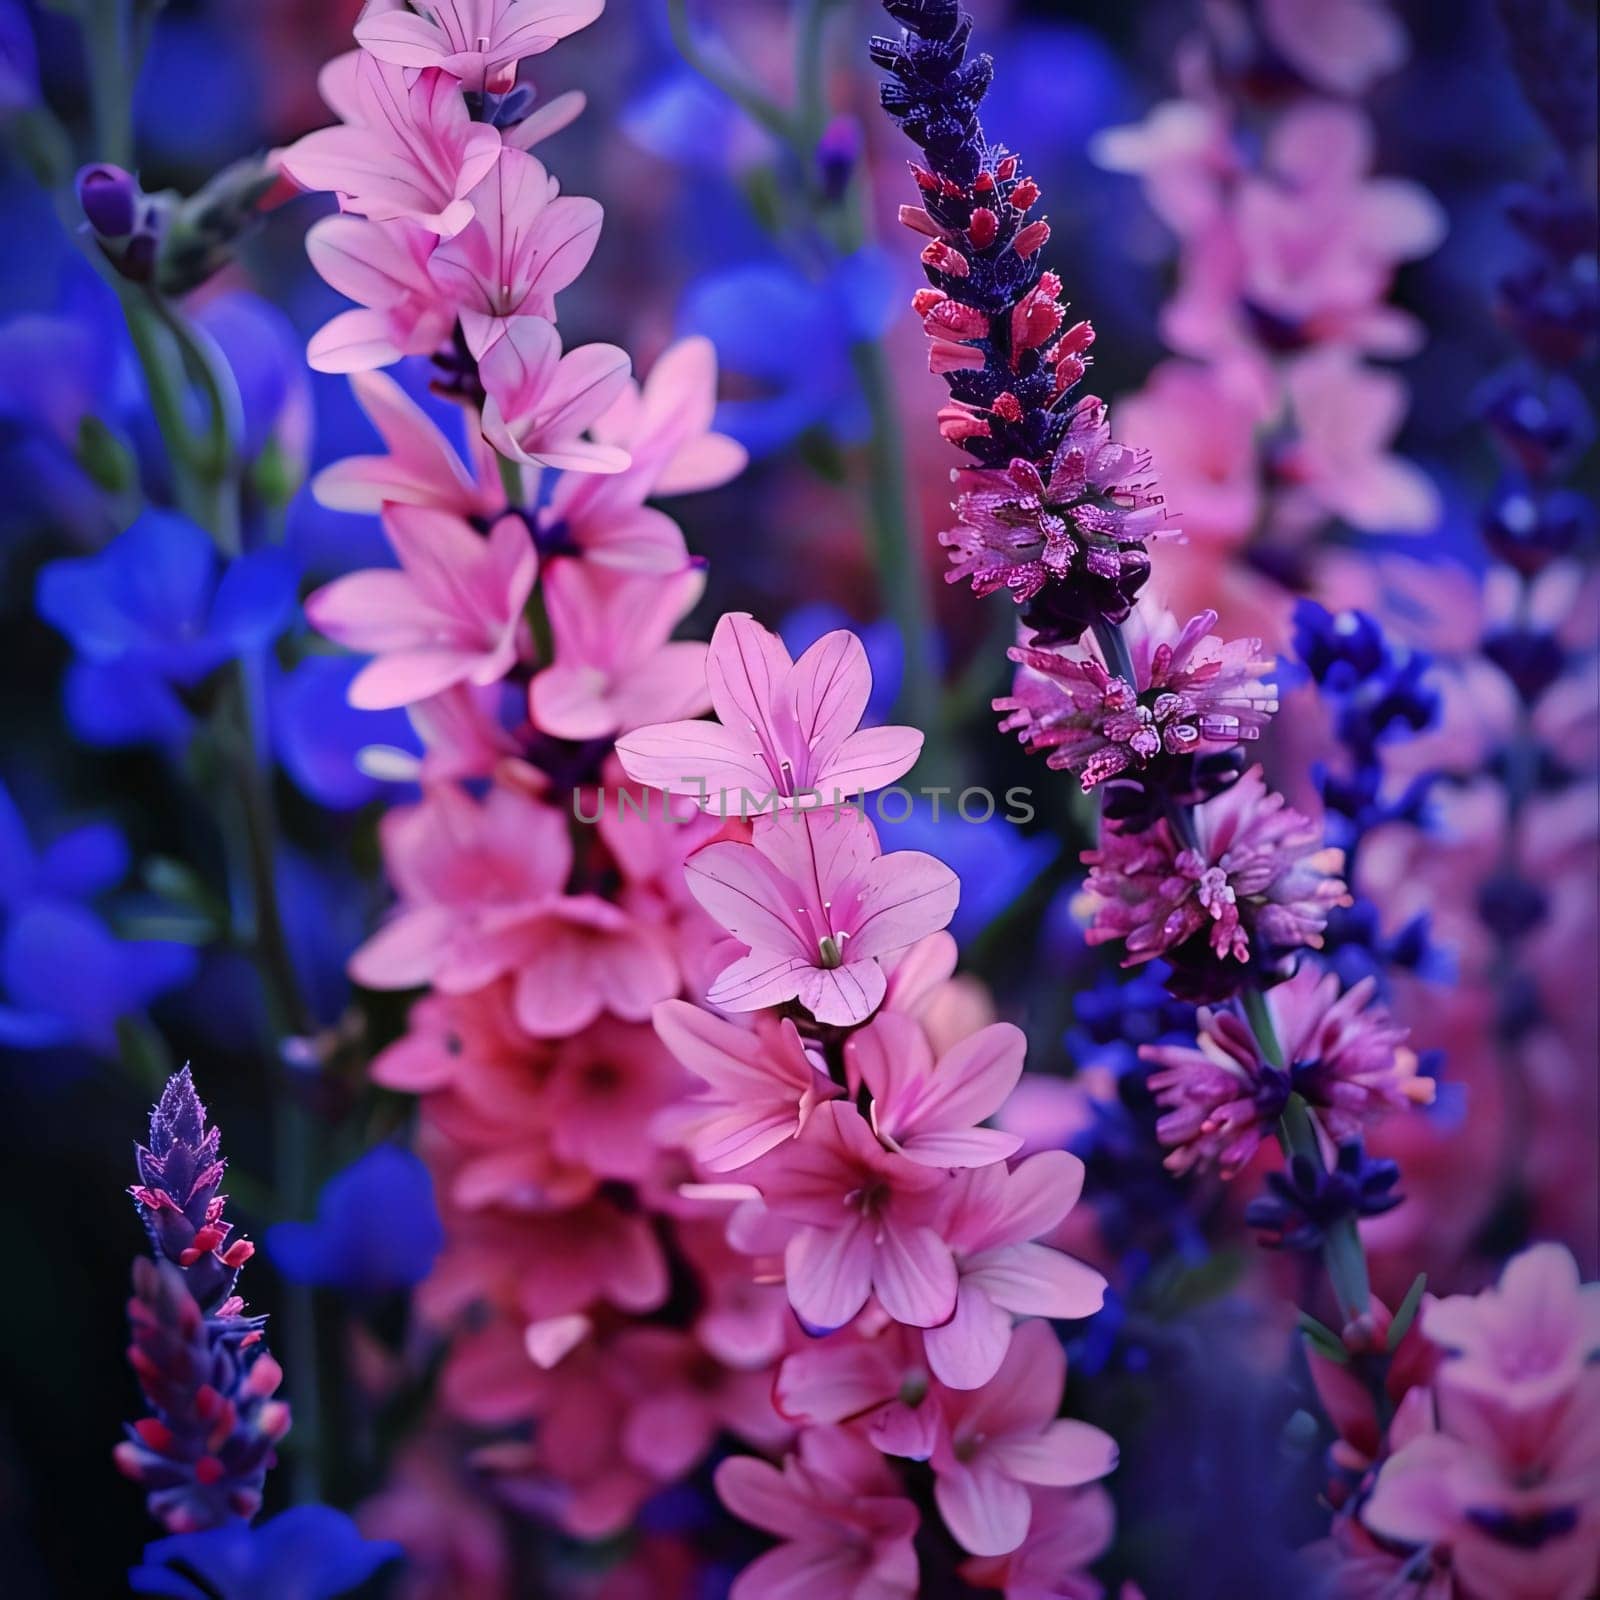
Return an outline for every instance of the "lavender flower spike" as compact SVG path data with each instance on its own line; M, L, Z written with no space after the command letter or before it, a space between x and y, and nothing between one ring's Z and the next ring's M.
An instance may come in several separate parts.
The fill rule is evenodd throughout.
M150 1118L149 1146L136 1145L136 1160L140 1181L128 1191L138 1204L155 1253L182 1269L191 1295L205 1312L213 1314L232 1293L241 1268L254 1252L254 1246L244 1239L228 1242L233 1227L221 1217L227 1197L218 1192L227 1165L219 1154L220 1135L217 1127L206 1128L206 1111L194 1088L188 1066L170 1078Z

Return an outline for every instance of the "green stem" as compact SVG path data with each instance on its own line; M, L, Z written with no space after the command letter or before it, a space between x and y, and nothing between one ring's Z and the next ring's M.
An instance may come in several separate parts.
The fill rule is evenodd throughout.
M783 144L794 147L800 142L800 134L794 119L751 86L727 63L703 51L694 37L688 14L688 0L667 0L669 29L675 46L687 65L723 93Z
M89 0L82 17L85 49L88 56L93 133L97 160L128 168L134 164L132 127L133 47L126 0Z

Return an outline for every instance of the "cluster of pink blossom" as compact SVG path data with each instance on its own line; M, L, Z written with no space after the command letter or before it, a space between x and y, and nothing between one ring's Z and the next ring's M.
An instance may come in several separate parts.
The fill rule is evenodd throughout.
M1386 300L1400 265L1430 254L1444 234L1443 213L1426 191L1410 181L1373 176L1374 132L1355 99L1406 58L1405 32L1384 3L1329 6L1322 0L1278 0L1256 8L1216 7L1205 34L1189 39L1178 54L1179 96L1156 106L1141 124L1105 131L1094 150L1102 166L1140 175L1151 207L1179 241L1177 281L1160 323L1174 353L1120 409L1127 435L1153 451L1194 549L1179 558L1215 577L1215 556L1256 540L1292 560L1333 520L1384 532L1428 529L1440 514L1435 490L1422 471L1391 451L1408 404L1405 382L1368 359L1405 356L1420 345L1421 328Z
M568 99L524 119L516 63L594 18L598 1L497 0L425 14L370 6L357 32L364 49L329 66L322 89L342 121L281 153L286 175L339 196L340 214L312 229L310 256L331 284L359 302L311 341L312 363L346 372L387 449L327 468L315 486L325 505L379 512L399 566L342 577L310 597L306 611L325 636L372 657L350 690L357 707L407 709L426 753L389 774L416 778L422 795L385 816L381 843L399 906L351 960L351 975L373 989L429 991L371 1070L379 1084L421 1096L419 1144L435 1175L448 1245L417 1300L430 1325L453 1336L442 1391L455 1418L517 1433L475 1453L508 1501L584 1538L612 1535L729 1437L783 1462L735 1456L716 1471L726 1505L781 1541L738 1581L739 1594L916 1594L915 1531L934 1506L983 1585L1025 1584L1029 1565L1084 1567L1108 1541L1112 1440L1089 1425L1059 1419L1066 1357L1041 1317L1084 1317L1101 1304L1100 1276L1042 1241L1075 1204L1083 1168L1062 1151L1011 1166L1018 1139L983 1127L1022 1074L1025 1040L953 974L956 877L931 856L883 850L852 799L907 772L922 747L915 729L859 727L872 684L861 643L835 632L795 660L750 617L725 617L710 648L670 638L704 587L678 528L652 500L725 482L743 463L739 447L710 430L716 375L709 345L689 339L662 353L641 386L612 345L562 351L554 303L595 249L601 207L565 196L527 147L577 109ZM466 415L467 461L379 366L426 355ZM454 1549L439 1528L400 1528L420 1554ZM931 1502L918 1501L901 1458L930 1463Z
M1582 1285L1574 1257L1562 1246L1543 1243L1510 1260L1494 1288L1423 1303L1415 1324L1398 1339L1387 1313L1377 1306L1364 1343L1348 1334L1343 1353L1312 1353L1312 1369L1320 1397L1340 1435L1333 1457L1345 1480L1332 1489L1340 1514L1321 1553L1329 1578L1328 1592L1345 1600L1401 1592L1451 1600L1496 1600L1502 1596L1539 1596L1543 1600L1584 1600L1600 1581L1600 1284ZM1391 1352L1387 1378L1376 1390L1362 1381L1373 1355Z

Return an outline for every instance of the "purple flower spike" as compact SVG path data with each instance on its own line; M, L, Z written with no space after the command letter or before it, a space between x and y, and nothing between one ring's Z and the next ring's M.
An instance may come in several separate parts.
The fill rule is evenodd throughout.
M219 1156L220 1130L206 1127L206 1115L187 1066L170 1078L151 1115L149 1146L135 1146L140 1182L128 1190L138 1204L155 1252L183 1271L190 1293L205 1313L216 1313L231 1296L241 1268L254 1252L254 1245L242 1239L228 1243L233 1226L222 1218L226 1197L218 1193L227 1163Z

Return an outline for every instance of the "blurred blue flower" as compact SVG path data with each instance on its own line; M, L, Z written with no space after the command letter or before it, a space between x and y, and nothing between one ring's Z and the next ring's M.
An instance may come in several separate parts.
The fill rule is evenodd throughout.
M120 884L129 867L129 852L121 832L108 824L91 824L74 830L36 853L10 794L0 785L0 989L0 1045L33 1049L76 1042L107 1053L115 1051L117 1020L143 1011L158 994L190 980L197 960L188 946L162 941L117 940L86 902Z
M363 1584L384 1562L402 1557L402 1549L391 1541L365 1541L349 1516L320 1503L296 1507L256 1526L240 1521L204 1531L159 1539L146 1546L142 1564L128 1573L134 1593L200 1600L223 1595L229 1600L332 1600Z
M8 116L37 103L39 96L38 54L32 28L25 8L16 0L0 0L0 117Z
M312 424L309 373L305 363L304 341L283 311L255 294L231 291L208 300L195 314L195 322L216 341L233 373L240 395L243 417L240 451L246 461L256 458L271 439L276 441L293 466L304 472Z
M718 172L727 170L738 140L748 139L753 125L728 98L692 70L680 64L659 75L626 105L619 123L625 134L643 149L675 164Z
M285 770L300 790L322 806L339 811L354 810L383 795L392 795L397 786L366 774L357 764L358 752L370 746L390 747L420 756L423 749L404 710L368 711L350 707L347 697L350 682L366 663L363 657L311 655L272 682L269 697L274 743Z
M372 1150L328 1181L319 1196L317 1220L313 1223L285 1222L268 1229L265 1247L282 1274L291 1281L338 1289L351 1294L370 1294L408 1287L425 1277L444 1241L429 1172L414 1152L387 1143Z
M296 574L293 561L278 548L250 552L225 566L206 532L177 514L150 509L98 555L50 563L38 574L38 612L69 639L78 655L66 683L67 713L76 732L91 744L116 745L143 742L180 743L188 736L191 720L178 691L192 687L226 661L269 644L287 625L296 611Z
M904 652L898 629L887 618L860 625L841 608L821 601L796 607L783 618L779 630L786 648L795 658L824 635L840 628L854 633L863 643L872 672L872 689L862 723L877 726L887 721L900 689L903 674Z
M878 808L874 803L867 808L884 835L884 851L911 849L927 852L947 864L962 880L962 896L949 930L960 944L973 939L1003 912L1050 866L1060 848L1057 840L1046 834L1027 835L1000 810L986 821L968 821L958 812L959 792L939 796L935 820L935 801L919 797L905 821L898 820L905 803L895 795ZM976 816L980 808L977 800L968 800L967 810Z
M718 407L716 427L735 436L755 456L772 454L810 428L823 428L842 442L856 442L866 433L870 420L852 362L852 346L880 338L893 312L895 279L885 256L869 248L838 263L820 280L809 279L793 266L776 260L753 262L706 276L688 289L681 320L684 331L705 334L716 344L720 367L755 390L752 397L727 401Z

